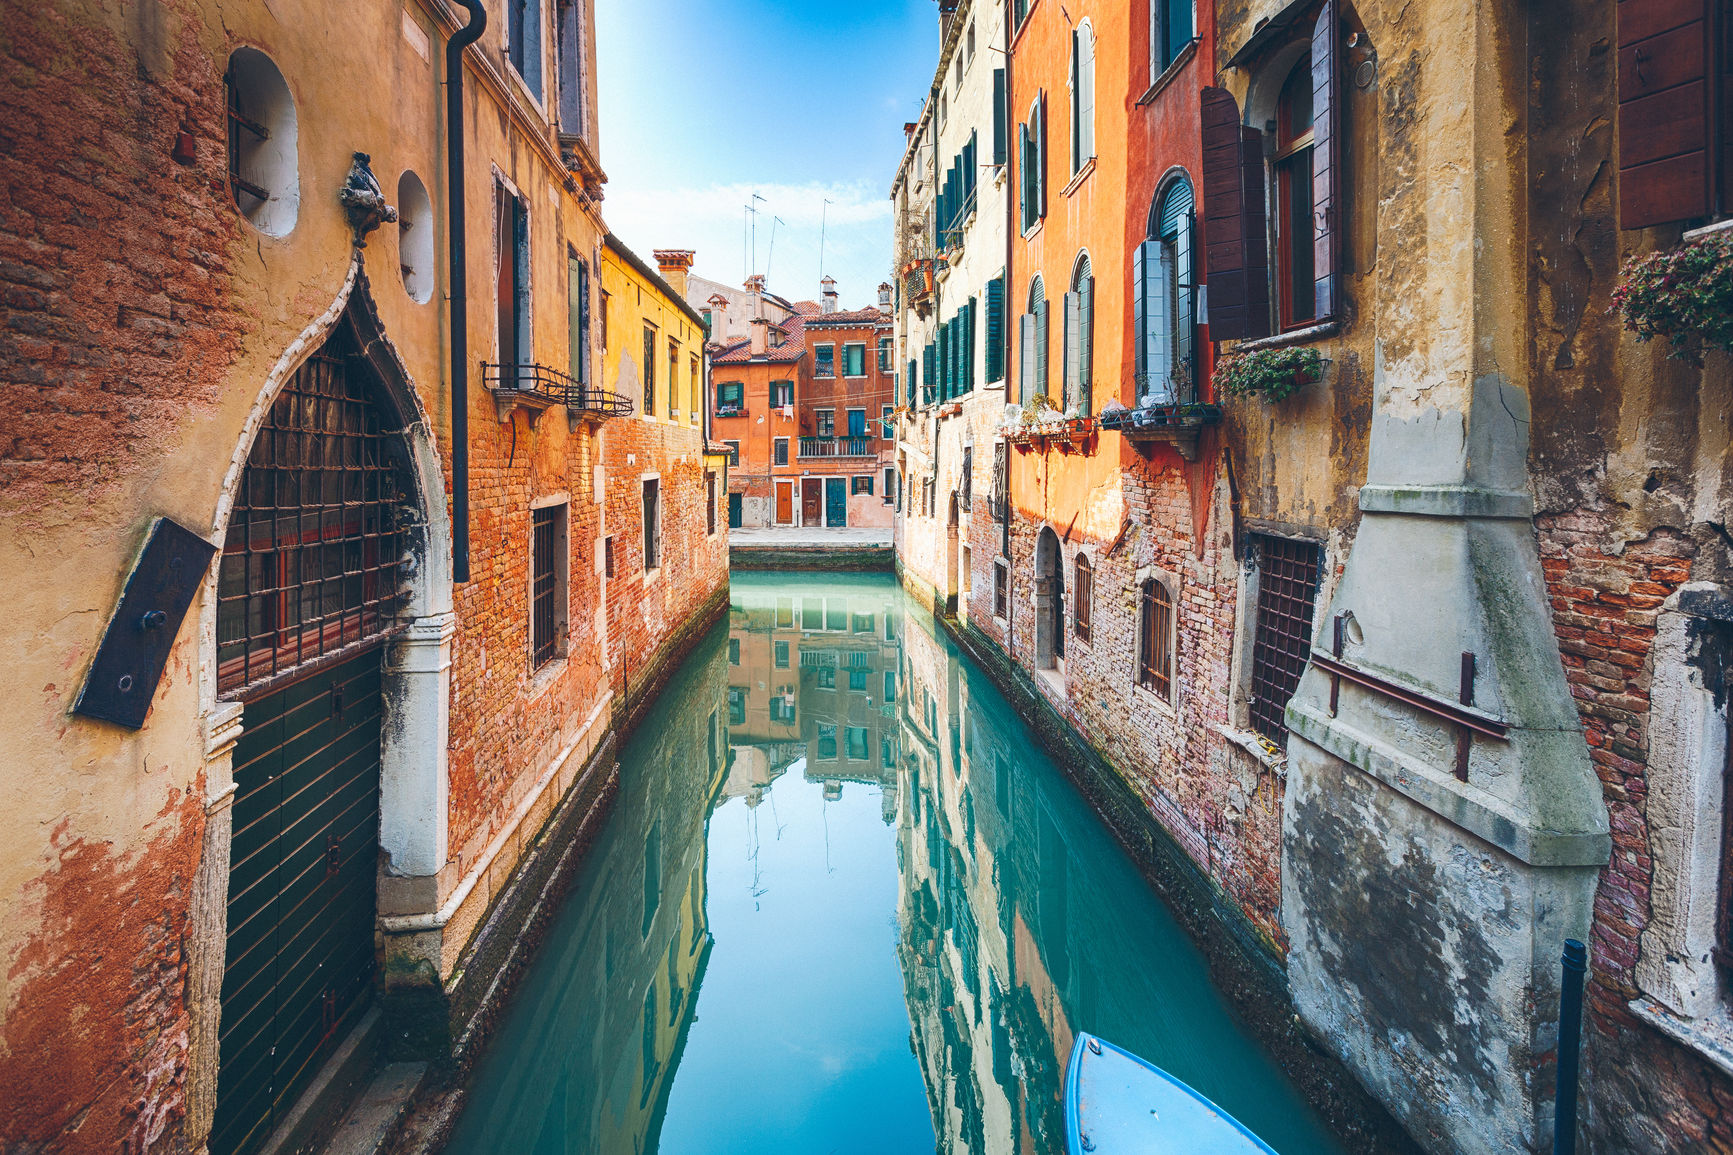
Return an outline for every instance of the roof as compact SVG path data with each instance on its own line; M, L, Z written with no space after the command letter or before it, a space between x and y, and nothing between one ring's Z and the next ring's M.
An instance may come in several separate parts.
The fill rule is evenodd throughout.
M708 327L702 317L680 294L676 293L659 272L643 261L615 235L610 232L604 238L604 245L621 257L625 262L654 286L679 310L704 332Z
M806 300L802 300L794 303L793 307L794 311L809 317L819 316L823 311L822 306L817 302Z
M840 311L807 318L806 325L810 327L858 327L890 323L892 319L891 314L876 307L870 307L851 311Z
M723 343L711 357L712 365L719 365L795 363L805 356L804 319L800 314L794 314L777 326L772 326L772 335L779 329L786 335L780 342L770 347L767 354L756 357L752 354L750 338Z

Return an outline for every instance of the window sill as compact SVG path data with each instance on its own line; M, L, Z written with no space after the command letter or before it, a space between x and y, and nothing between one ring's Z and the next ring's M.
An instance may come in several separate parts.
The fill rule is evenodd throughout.
M1177 721L1178 715L1175 707L1159 695L1134 681L1131 685L1133 701L1150 707L1170 721Z
M1691 242L1709 237L1733 229L1733 217L1696 228L1683 231L1681 238L1682 242Z
M642 585L649 586L654 584L660 579L662 572L662 567L658 564L656 567L644 570L642 574Z
M1037 220L1034 224L1021 232L1021 235L1025 241L1033 241L1036 236L1041 232L1044 218Z
M1215 729L1225 739L1244 750L1265 767L1282 779L1286 779L1286 755L1273 755L1264 749L1260 741L1260 736L1253 732L1240 730L1217 724Z
M526 690L527 703L533 703L561 678L568 665L567 657L562 654L549 659L533 672Z
M1241 341L1233 347L1233 352L1248 352L1301 345L1337 335L1341 329L1341 321L1330 320L1263 338Z
M1628 1004L1629 1009L1641 1020L1675 1041L1694 1051L1726 1075L1733 1076L1733 1019L1724 1007L1709 1015L1692 1020L1678 1015L1650 996L1639 996Z
M1187 64L1196 54L1200 40L1195 36L1175 57L1173 61L1158 75L1149 88L1136 102L1139 106L1149 104L1170 86Z
M1069 197L1091 176L1095 169L1096 158L1092 155L1071 179L1061 192L1062 196Z

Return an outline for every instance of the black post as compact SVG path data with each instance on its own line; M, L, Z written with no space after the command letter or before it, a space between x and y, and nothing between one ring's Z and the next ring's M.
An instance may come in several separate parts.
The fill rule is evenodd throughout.
M453 582L464 583L470 581L468 417L467 279L464 135L463 120L464 51L484 33L488 16L482 0L458 0L468 10L469 22L452 35L446 45L447 117L449 292L451 407Z
M1575 1139L1583 983L1586 966L1586 949L1582 942L1567 938L1563 949L1558 1040L1557 1079L1555 1109L1554 1155L1574 1155Z

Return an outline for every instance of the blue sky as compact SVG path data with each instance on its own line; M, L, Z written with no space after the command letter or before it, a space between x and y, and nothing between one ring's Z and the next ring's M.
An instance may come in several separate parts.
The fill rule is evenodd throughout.
M938 21L935 0L597 0L602 165L610 176L603 208L611 229L648 260L653 248L695 248L695 273L736 285L744 278L743 207L758 191L757 268L768 268L772 290L793 299L818 297L821 212L825 217L824 269L837 279L844 308L872 304L878 282L889 278L891 253L890 183L903 150L903 122L916 119L938 55ZM777 217L774 254L769 253L772 220Z

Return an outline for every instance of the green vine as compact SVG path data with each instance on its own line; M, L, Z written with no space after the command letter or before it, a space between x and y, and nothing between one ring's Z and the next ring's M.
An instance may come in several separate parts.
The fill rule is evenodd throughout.
M1733 353L1733 239L1723 233L1682 246L1630 259L1624 266L1621 283L1612 292L1612 309L1622 315L1624 327L1644 343L1659 335L1667 338L1671 346L1670 357L1701 366L1703 351L1712 348Z
M1322 379L1323 359L1316 349L1308 347L1288 347L1225 355L1217 361L1214 378L1218 389L1224 394L1238 396L1261 395L1267 401L1281 401L1301 388Z

